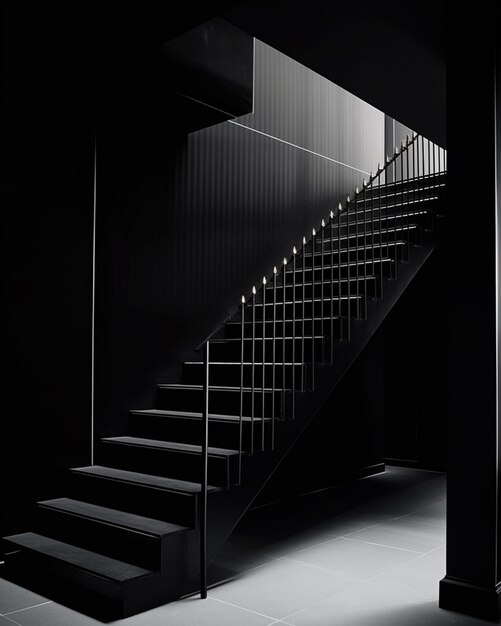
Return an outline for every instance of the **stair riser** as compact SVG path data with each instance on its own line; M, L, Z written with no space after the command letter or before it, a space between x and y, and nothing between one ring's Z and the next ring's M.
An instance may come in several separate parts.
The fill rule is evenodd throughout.
M395 251L407 245L398 240L395 245L394 234L390 231L387 242L385 238L382 243L366 249L360 246L358 250L350 250L342 249L339 254L337 250L331 255L330 250L324 252L323 258L324 266L331 266L331 257L333 260L333 264L336 266L341 258L341 263L360 261L372 260L373 256L377 259L390 257L395 258ZM310 269L313 265L317 268L321 269L322 261L322 256L319 252L312 257L311 255L305 257L305 267ZM295 269L302 268L302 260L299 259ZM397 241L402 234L398 233Z
M168 451L114 443L103 442L101 446L103 458L107 466L142 473L162 476L195 482L201 480L202 463L200 454L175 451ZM209 484L227 488L237 480L237 459L233 457L222 457L208 456L208 480Z
M241 366L237 364L220 365L212 364L210 367L210 383L216 385L220 385L239 386L241 379ZM264 368L265 387L271 387L273 382L273 369L272 365L255 365L252 367L251 363L246 363L243 368L243 374L244 386L249 387L252 383L253 369L255 385L259 384L262 388L263 372ZM202 384L204 379L204 368L202 364L184 364L182 378L182 382L188 384ZM284 369L282 365L276 365L274 373L274 387L282 388L282 381L285 380L285 388L292 388L293 376L293 369L291 364L286 364ZM301 373L301 365L296 365L294 375L295 388L300 389Z
M40 534L114 558L149 569L159 569L161 562L161 543L159 538L125 529L109 524L102 523L95 520L66 513L43 507L39 507L37 511L37 524Z
M157 407L163 410L197 412L202 412L204 407L204 393L200 390L168 389L159 389ZM227 415L240 415L240 392L211 390L209 397L209 405L211 413ZM243 415L262 417L262 395L260 391L253 394L249 391L244 393L243 404ZM264 396L264 413L265 417L271 416L272 408L272 400L274 400L276 416L281 415L281 393L266 392ZM252 401L252 395L254 395L254 405Z
M372 261L372 256L368 256L365 262L358 263L359 279L362 279L366 274L380 276L381 266L383 267L383 275L388 277L391 273L391 268L394 262L392 258L383 259L382 264L379 259L375 259L374 264ZM331 280L337 281L340 277L343 281L348 278L348 267L343 265L339 268L336 264L333 268L324 262L324 267L323 274L325 283ZM307 282L311 282L313 274L314 282L320 282L322 275L321 267L319 266L313 269L307 268L305 273ZM356 265L352 264L349 268L349 278L352 279L356 276ZM302 271L297 269L296 273L297 281L299 284L302 279ZM287 283L292 283L292 272L288 272L287 277Z
M333 297L331 306L331 299L324 296L324 302L321 301L321 296L319 293L315 302L306 300L304 303L299 300L294 303L290 300L284 304L278 303L274 306L270 304L266 304L264 308L260 303L256 302L255 313L256 320L262 321L263 317L263 307L265 310L265 319L272 319L274 310L276 315L280 318L284 316L284 306L286 319L292 318L294 310L297 319L301 319L303 315L307 318L324 316L325 320L329 318L332 310L333 315L337 317L350 314L354 318L357 313L357 298L362 307L363 280L360 280L358 299L355 288L349 299L345 296L341 300L337 297ZM247 316L252 320L252 307L249 304Z
M329 340L325 340L318 338L312 341L311 337L304 340L304 353L303 350L303 343L300 338L285 340L285 362L292 362L293 350L293 342L295 344L294 357L295 362L311 362L313 353L315 356L315 360L319 360L319 355L321 355L323 345L330 345ZM212 343L210 347L210 360L223 362L227 361L233 363L241 361L241 341L236 340L229 343ZM254 362L262 362L263 352L263 341L255 340L257 341L246 340L244 348L244 362L251 362L253 359L253 342L254 344ZM264 362L272 362L273 358L273 340L265 340L264 357ZM284 358L284 352L283 347L284 341L280 340L276 340L275 345L276 360ZM336 332L339 328L339 324L335 320L333 324L334 337L335 341L339 340L338 336ZM330 333L330 322L324 322L324 332ZM317 332L321 332L321 324L319 323Z
M324 297L338 297L339 295L346 296L349 290L351 294L356 293L357 285L356 278L350 278L349 283L347 280L339 282L336 278L336 282L324 281L323 286ZM291 300L295 291L296 299L303 299L303 286L297 283L294 291L291 277L286 286L285 291L287 300ZM314 293L316 298L321 296L322 290L322 283L320 281L314 285L308 284L304 286L305 299L310 299ZM367 278L367 289L368 295L376 296L376 281L374 277ZM276 290L276 299L278 302L282 301L283 288L281 284ZM267 288L266 293L266 302L273 302L273 290ZM358 289L361 294L364 293L364 282L359 279ZM262 292L260 292L258 301L262 302ZM368 258L371 258L369 254Z
M72 483L77 497L91 503L161 520L194 528L197 520L197 495L179 493L132 484L121 481L112 480L72 473Z
M354 248L358 244L359 248L365 247L370 248L366 255L371 255L371 249L372 245L385 247L387 243L395 241L395 234L397 240L408 241L414 245L420 241L421 237L422 225L409 223L409 225L404 217L401 224L397 223L394 228L386 229L386 225L382 224L381 233L379 229L379 224L375 218L374 225L374 234L372 234L372 229L366 228L365 233L363 225L359 225L358 234L355 227L354 232L341 237L341 249L346 248L348 243L350 248ZM323 249L325 262L330 259L331 251L330 229L326 229ZM316 237L315 250L319 259L322 248L322 242L320 237ZM334 254L339 251L338 246L337 231L335 229L332 240ZM307 246L306 254L311 254L311 244ZM298 262L301 267L302 262L299 257Z
M196 419L170 418L155 416L139 415L131 413L129 417L129 431L131 435L141 437L148 437L194 444L199 445L201 440L201 421ZM239 422L230 423L211 420L209 427L209 446L222 447L232 449L239 449ZM244 422L242 430L243 438L243 450L250 451L251 443L251 426L249 422ZM254 425L254 437L261 442L262 424L258 419ZM270 422L266 422L265 427L266 440L269 441L269 434L271 430ZM279 428L280 424L278 422L275 427Z
M313 329L313 322L310 320L304 320L304 329L302 320L300 319L295 322L295 336L300 337L304 335L310 342ZM280 336L292 337L294 332L294 326L292 321L285 321L285 336L284 333L284 322L278 319L275 324L275 337ZM225 326L225 338L230 339L241 339L242 330L241 323L233 323ZM264 337L273 338L273 322L267 321L264 326ZM333 319L333 336L340 337L341 331L341 319ZM245 322L244 336L251 339L253 330L251 322ZM256 324L254 329L255 337L263 338L263 323ZM314 322L315 330L315 334L321 334L322 330L322 324L319 319ZM324 320L324 333L330 336L330 319L326 325Z

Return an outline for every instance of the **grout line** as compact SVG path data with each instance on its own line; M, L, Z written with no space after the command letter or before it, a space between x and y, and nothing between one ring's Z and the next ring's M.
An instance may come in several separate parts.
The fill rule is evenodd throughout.
M18 626L23 626L9 617L5 615L0 616L3 617L7 620Z
M220 603L240 609L266 618L268 619L275 620L275 622L271 622L276 624L276 621L279 621L277 618L255 611L227 601L216 598L209 594L209 598Z
M286 560L313 568L322 570L323 571L328 572L332 574L340 574L351 578L354 583L361 583L365 582L365 579L362 579L345 572L339 570L331 569L315 564L297 559L286 557Z
M346 537L345 540L348 541L365 544L388 548L401 551L412 553L419 555L423 555L425 553L414 550L407 549L379 543L354 539Z
M54 602L49 600L41 603L12 611L0 615L5 617L9 615L15 614L21 612L35 608L49 604Z
M250 127L232 120L228 120L228 123L235 125L272 139L281 143L294 147L303 151L335 163L356 171L366 175L370 173L365 171L327 156L322 154L303 147L298 145L275 136L269 134L254 128Z

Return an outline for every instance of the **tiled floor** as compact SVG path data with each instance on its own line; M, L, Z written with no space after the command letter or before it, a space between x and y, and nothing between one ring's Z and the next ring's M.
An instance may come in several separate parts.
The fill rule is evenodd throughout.
M126 626L260 626L287 624L294 626L438 626L444 625L479 626L486 622L437 609L438 583L445 571L445 476L430 472L389 468L386 473L354 484L248 513L226 546L211 571L211 578L228 580L212 588L206 601L189 598L116 623ZM0 626L91 626L99 622L0 579Z

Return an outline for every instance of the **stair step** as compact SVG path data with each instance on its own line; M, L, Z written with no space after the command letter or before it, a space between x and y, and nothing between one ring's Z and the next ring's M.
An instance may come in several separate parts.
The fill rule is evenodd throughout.
M63 513L87 518L105 524L109 524L135 532L147 534L159 537L189 530L187 527L126 512L68 498L59 498L40 502L39 501L38 506L45 509L49 509Z
M385 235L389 234L398 233L418 230L419 226L411 223L402 227L400 226L386 230L368 230L364 231L359 229L358 236L360 238L365 237L370 238L374 235L379 236L383 234ZM324 244L332 242L345 241L349 239L353 239L357 237L357 233L352 233L343 235L340 237L332 237L324 236ZM316 236L316 243L321 247L321 237ZM323 251L326 254L330 254L330 248ZM386 245L386 242L381 242L383 247ZM376 216L373 221L379 221ZM367 279L376 277L373 276L368 276ZM342 279L342 282L346 282L347 279ZM346 250L346 248L342 248L342 250ZM327 225L326 230L329 229ZM367 246L370 248L373 246ZM333 252L336 252L335 248Z
M165 477L135 472L102 466L95 465L81 468L75 468L71 470L75 474L91 476L157 489L171 492L189 494L196 494L200 493L200 483L198 483ZM216 492L220 490L217 486L208 485L208 492Z
M155 416L168 418L170 417L197 420L198 421L202 419L203 413L197 412L175 411L159 409L142 409L140 410L133 410L129 413L136 415ZM239 422L240 417L235 415L218 414L210 413L208 416L209 421L234 424ZM250 423L253 419L249 416L243 416L242 418L244 422ZM266 417L264 421L271 422L271 418Z
M129 423L129 432L137 436L163 438L170 441L174 440L196 444L200 443L202 412L175 410L164 410L156 409L135 410L130 412ZM209 415L209 446L230 448L239 446L240 418L238 414L224 414L212 412ZM247 412L242 418L243 450L250 450L252 427L256 438L261 437L261 428L264 424L266 436L270 437L271 417L265 416L264 420L260 417L253 420ZM281 425L277 421L277 428Z
M391 247L395 247L402 246L407 244L407 242L402 240L396 240L398 241L393 241L378 243L373 245L363 245L355 246L348 248L341 248L341 253L352 252L357 252L367 250L377 249ZM330 256L331 252L330 250L324 250L322 254L322 251L308 252L304 253L304 258L310 258L313 256ZM334 254L338 254L338 250L334 250ZM389 233L393 233L392 229Z
M158 384L157 388L165 390L177 390L202 392L204 389L204 385L169 383L165 383L163 384ZM224 386L210 385L208 390L227 392L240 394L241 388L238 386ZM250 387L243 387L243 392L250 393L254 390L255 394L263 392L263 389L255 385L254 389ZM283 389L274 388L274 389L265 387L263 393L278 393L284 391ZM289 391L289 389L284 390Z
M201 461L202 445L133 436L122 436L102 439L102 449L107 463L120 468L133 471L150 473L185 480L199 480L201 473ZM220 447L210 446L208 450L208 481L213 484L227 489L236 482L238 477L237 472L238 450Z
M341 282L341 284L346 284L349 282L356 282L357 278L353 276L349 278L341 278L341 280L337 278L332 280L324 281L324 284L332 284L337 285ZM308 281L304 283L304 287L309 287L316 286L320 287L323 283L320 281L316 281L314 282ZM372 275L363 276L363 280L372 281L376 279L376 276ZM274 286L268 282L266 286L266 290L273 292ZM296 281L295 287L299 290L303 287L303 283ZM276 287L277 291L284 288L283 284L279 284L277 283ZM286 289L292 289L293 285L290 283L286 285ZM325 251L324 254L330 254L330 251ZM287 319L285 320L292 322L292 319ZM315 269L321 269L320 267Z
M202 451L202 446L198 445L143 438L127 436L104 438L101 441L109 443L123 444L133 446L151 448L174 451L185 452L200 455ZM238 455L238 450L213 447L208 447L208 454L211 456L217 456L225 458Z
M120 586L129 581L152 575L152 571L121 561L69 544L35 533L30 532L6 537L9 549L16 548L29 551L43 557L56 561L60 564L73 567L96 577L104 578L112 583Z
M349 267L354 269L358 264L358 266L369 265L373 263L376 264L391 265L395 261L390 258L377 258L373 260L371 259L366 259L358 261L352 261L348 263L335 264L333 265L324 264L324 270L334 269L338 270L339 268L344 269ZM306 267L304 271L307 272L315 271L319 271L323 268L315 266L316 267ZM296 267L296 273L302 273L303 269L300 267ZM294 270L286 270L286 274L292 274ZM360 276L359 280L363 280L364 276Z

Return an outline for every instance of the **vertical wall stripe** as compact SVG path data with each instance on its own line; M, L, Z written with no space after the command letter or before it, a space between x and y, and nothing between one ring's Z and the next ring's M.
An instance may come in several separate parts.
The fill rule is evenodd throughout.
M94 139L94 161L93 184L93 213L92 254L92 298L91 341L91 425L90 429L91 433L91 445L90 464L94 465L94 413L95 373L95 312L96 258L96 231L97 197L97 134Z

